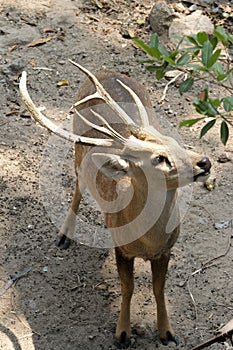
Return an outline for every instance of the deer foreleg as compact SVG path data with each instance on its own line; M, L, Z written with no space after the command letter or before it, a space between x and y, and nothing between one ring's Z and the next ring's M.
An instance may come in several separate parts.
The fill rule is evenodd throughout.
M58 237L56 241L56 245L61 248L64 249L68 248L70 244L70 242L73 238L75 232L76 222L76 217L81 199L82 198L82 194L79 187L79 183L77 179L76 181L76 185L75 192L73 197L71 206L67 214L59 233L58 232Z
M157 324L160 337L162 344L167 345L170 340L178 344L178 340L175 336L174 332L170 324L167 312L164 293L165 281L168 264L170 258L170 254L163 255L159 258L151 261L152 275L153 287L153 291L155 296L157 307Z
M124 349L130 345L130 336L131 332L130 321L130 304L134 288L134 280L133 271L134 259L128 259L123 256L119 248L116 248L116 257L117 267L121 283L121 289L122 299L121 308L117 324L116 333L116 344L119 348Z

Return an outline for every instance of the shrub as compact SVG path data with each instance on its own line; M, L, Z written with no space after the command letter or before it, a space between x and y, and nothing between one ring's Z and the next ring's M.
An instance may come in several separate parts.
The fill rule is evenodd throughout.
M217 26L212 36L205 32L201 32L191 35L182 37L174 36L179 42L174 50L170 50L159 43L159 38L156 33L151 36L149 45L137 38L132 39L135 44L147 54L150 58L139 63L143 63L148 71L155 72L156 79L159 80L163 78L167 72L175 70L179 71L183 76L183 80L179 85L179 93L182 95L193 87L196 82L202 82L203 86L196 97L191 101L196 110L201 116L198 118L185 120L180 123L180 127L185 126L189 127L202 120L207 121L201 130L200 137L206 134L215 124L217 119L221 119L220 136L222 143L226 145L229 135L229 126L233 126L233 98L232 94L233 90L233 85L231 80L233 70L230 66L231 62L231 58L228 51L233 42L233 36L224 30L222 26ZM217 98L212 98L209 93L211 85L215 85L221 88L222 95Z

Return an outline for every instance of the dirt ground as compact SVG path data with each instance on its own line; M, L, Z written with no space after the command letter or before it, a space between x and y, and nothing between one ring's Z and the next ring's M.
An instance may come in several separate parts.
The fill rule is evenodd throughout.
M54 244L59 224L53 221L43 204L43 197L39 184L47 174L42 172L44 161L44 149L51 147L51 138L46 131L34 124L22 105L18 90L18 79L23 69L28 70L30 92L38 104L46 106L46 113L57 122L70 123L66 115L85 76L68 62L69 57L93 71L103 67L116 70L137 78L150 92L156 115L168 120L175 128L182 119L195 114L190 104L180 98L176 86L169 87L166 102L162 105L157 104L166 82L155 83L154 77L138 64L138 60L143 57L124 33L132 27L140 37L150 37L148 26L139 26L135 21L146 18L154 1L140 1L30 0L0 0L0 46L1 68L0 83L1 105L0 134L1 203L0 212L0 292L4 292L0 297L0 350L73 350L114 349L113 342L115 327L120 304L120 288L112 250L91 248L74 242L68 250L58 250ZM217 128L199 141L200 125L193 130L181 129L180 134L185 143L208 155L211 159L217 179L215 189L210 192L200 184L195 184L189 210L183 223L180 238L174 248L167 278L166 295L172 323L181 344L176 348L187 350L213 336L218 328L228 322L233 317L233 276L232 272L233 252L231 244L232 227L216 229L214 223L232 221L233 177L232 161L225 163L216 162L219 156L225 150L233 160L233 144L232 135L225 149L220 143ZM137 259L135 269L136 286L132 304L132 349L145 350L175 348L171 343L167 348L160 344L156 330L156 308L152 293L150 265ZM63 215L70 202L74 184L73 176L72 149L65 144L61 148L62 160L55 165L61 170L57 177L61 181L65 196L61 204ZM81 217L94 230L99 223L99 213L87 196L81 206ZM7 290L2 290L10 278L26 268L31 270ZM211 345L210 350L231 349L226 343ZM33 39L47 38L47 42L40 45L33 44ZM57 87L57 82L69 79L69 85ZM55 173L51 180L51 192L56 182Z

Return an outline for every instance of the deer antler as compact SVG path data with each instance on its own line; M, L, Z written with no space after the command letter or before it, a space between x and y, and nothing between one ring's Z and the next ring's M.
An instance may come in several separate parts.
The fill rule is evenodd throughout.
M111 137L108 139L93 138L81 136L68 131L54 123L43 114L41 112L34 104L27 90L27 74L24 70L21 77L19 87L22 99L31 115L34 120L51 132L69 141L90 145L102 146L109 147L114 146L116 142L121 145L134 149L140 149L144 148L144 143L132 136L130 139L125 138L112 128L110 124L101 116L96 112L92 110L91 111L103 124L104 126L97 125L89 121L77 111L77 106L93 98L101 98L114 110L127 125L136 125L133 121L117 103L112 98L99 82L95 76L83 67L72 61L71 62L83 71L92 80L96 87L97 91L93 94L88 96L74 104L71 109L73 109L86 124L106 135ZM132 96L139 110L141 119L144 126L149 125L146 111L139 98L132 90L120 81L118 81Z
M27 90L26 82L27 78L27 73L23 70L19 85L19 87L22 99L31 115L32 118L39 123L39 124L55 134L69 141L86 144L100 146L108 146L106 147L113 146L114 140L108 139L104 139L90 138L77 135L70 132L62 128L54 123L41 113L41 111L36 107L31 98Z
M125 138L110 126L108 122L99 114L93 110L91 108L90 111L94 114L92 115L96 116L105 126L106 127L100 126L91 122L87 119L81 114L80 114L78 110L75 109L75 111L80 118L88 125L92 127L92 128L101 132L102 133L112 137L113 138L117 141L122 144L126 144L128 141L129 140Z
M135 123L128 115L113 99L104 88L95 76L88 70L77 63L71 60L69 60L72 64L79 68L80 70L86 74L96 87L96 91L95 93L84 98L73 105L73 109L82 104L92 99L97 98L104 100L118 115L127 125L131 124L135 125ZM143 127L149 126L149 122L148 117L146 110L141 101L135 92L121 81L117 79L118 82L129 92L137 106L139 111L140 118L142 122Z
M130 88L121 81L122 80L117 79L118 82L129 92L137 106L139 111L139 115L142 123L142 126L145 128L149 126L149 124L148 115L146 110L140 99L136 93Z

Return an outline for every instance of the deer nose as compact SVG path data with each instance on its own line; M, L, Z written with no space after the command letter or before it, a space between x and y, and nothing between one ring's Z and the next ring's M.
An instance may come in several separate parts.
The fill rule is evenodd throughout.
M197 164L199 167L205 171L205 173L209 173L211 167L211 163L208 157L203 157Z

